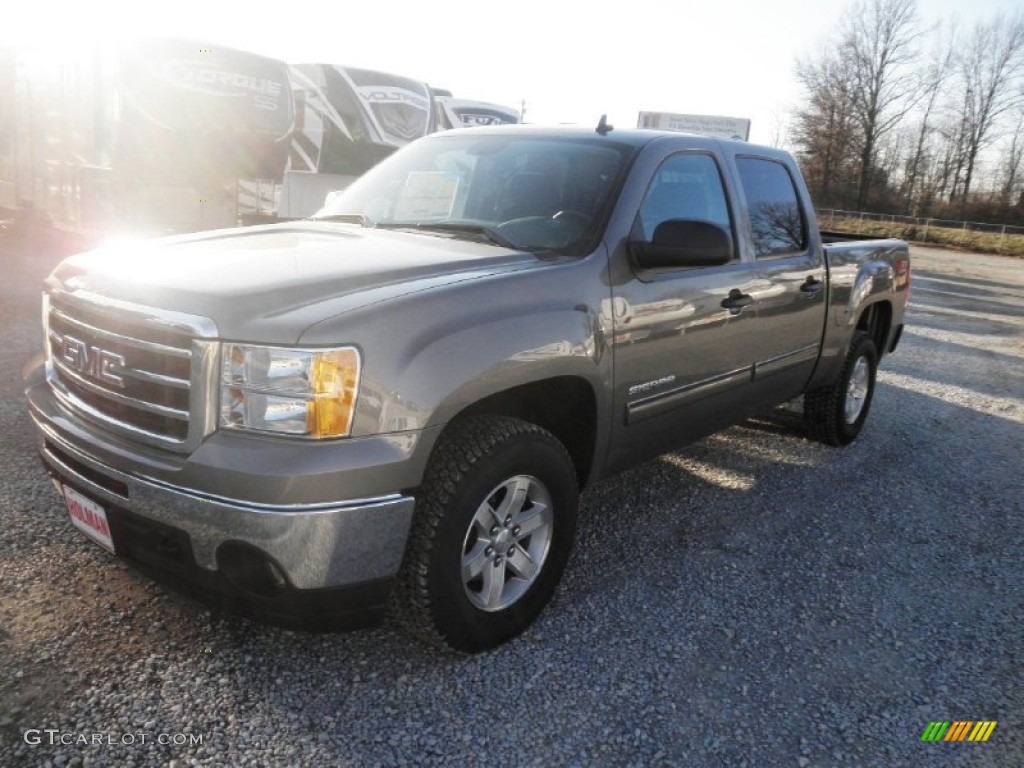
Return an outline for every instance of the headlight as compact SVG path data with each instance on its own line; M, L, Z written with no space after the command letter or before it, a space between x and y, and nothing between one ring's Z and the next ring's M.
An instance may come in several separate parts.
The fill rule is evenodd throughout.
M231 344L224 344L220 424L224 427L321 438L345 437L351 432L360 372L359 352L353 347L318 350L310 350Z

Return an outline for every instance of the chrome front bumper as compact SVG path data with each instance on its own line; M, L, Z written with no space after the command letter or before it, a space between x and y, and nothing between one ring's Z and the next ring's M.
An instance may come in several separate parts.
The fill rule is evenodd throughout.
M401 563L414 504L412 497L397 495L338 503L285 506L256 504L206 495L119 471L100 462L68 443L36 419L39 449L44 460L59 477L98 499L184 532L190 537L196 566L213 571L218 569L218 549L227 542L241 542L262 551L280 567L291 586L303 590L346 586L393 577Z
M230 563L251 558L268 567L281 589L275 590L282 604L286 594L390 583L401 565L414 507L414 497L398 490L417 487L421 461L414 455L415 436L370 438L318 446L281 441L226 440L215 435L190 456L175 456L117 440L68 413L53 396L39 359L25 367L26 393L40 454L50 473L134 525L119 525L125 542L142 528L167 532L185 554L168 565L173 574L200 586L198 592L220 589L226 575L231 582ZM159 558L148 563L136 556L142 549L119 545L115 534L115 550L131 560L160 569ZM333 502L332 495L347 493L351 497Z

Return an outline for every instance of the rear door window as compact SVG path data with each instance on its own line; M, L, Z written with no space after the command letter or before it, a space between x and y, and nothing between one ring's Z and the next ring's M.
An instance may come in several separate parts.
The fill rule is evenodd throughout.
M784 165L775 161L757 158L737 158L737 166L747 204L756 258L762 258L802 252L807 249L807 225L792 178Z

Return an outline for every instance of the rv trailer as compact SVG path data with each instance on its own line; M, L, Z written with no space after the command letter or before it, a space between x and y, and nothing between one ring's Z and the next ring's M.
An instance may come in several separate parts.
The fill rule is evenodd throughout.
M450 92L434 88L434 94L442 120L442 127L448 129L494 125L515 124L520 122L520 112L510 107L480 101L456 98L452 96Z
M319 63L293 65L290 71L297 117L288 164L282 185L272 201L262 197L263 212L272 212L284 219L304 218L319 210L330 192L342 189L401 146L437 130L441 125L438 109L430 89L425 83L405 77L369 70Z
M146 40L116 48L89 47L73 52L24 51L0 67L0 105L7 107L0 112L0 205L18 212L33 211L44 214L59 228L92 235L128 230L150 233L180 232L234 225L237 221L237 182L242 179L280 179L285 167L294 116L287 66L282 62L243 51L182 40Z

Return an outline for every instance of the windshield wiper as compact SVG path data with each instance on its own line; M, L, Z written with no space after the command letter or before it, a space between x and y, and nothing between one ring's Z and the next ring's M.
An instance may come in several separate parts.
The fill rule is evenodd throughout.
M385 224L381 226L399 229L407 229L461 233L481 236L491 243L506 248L516 250L528 250L506 238L493 228L484 225L458 222L425 222L427 223Z
M375 222L365 215L356 213L341 213L339 214L331 214L320 216L313 216L312 219L318 221L332 221L352 223L358 224L365 228L372 228L376 226Z

